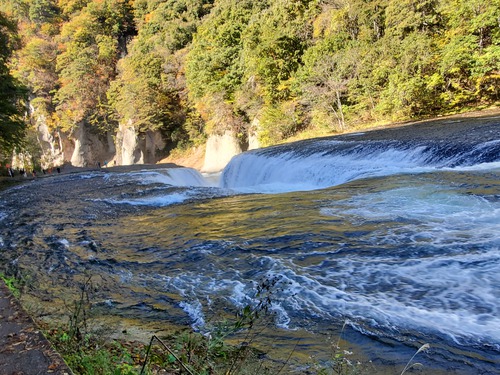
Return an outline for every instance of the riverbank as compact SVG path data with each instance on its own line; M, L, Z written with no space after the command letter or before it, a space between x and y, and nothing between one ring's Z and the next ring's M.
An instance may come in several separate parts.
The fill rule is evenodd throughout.
M0 373L4 375L15 375L19 374L26 375L52 374L57 375L69 375L73 374L60 355L54 349L30 316L26 312L22 307L17 299L11 293L2 280L0 281Z

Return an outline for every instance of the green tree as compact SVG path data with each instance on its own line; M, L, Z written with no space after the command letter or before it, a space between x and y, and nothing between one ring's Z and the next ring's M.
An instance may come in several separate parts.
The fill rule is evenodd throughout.
M59 75L60 87L56 95L58 115L63 128L70 130L81 121L87 120L97 126L106 128L112 125L108 116L109 112L106 93L112 80L116 77L116 65L121 53L125 52L120 47L120 41L135 33L131 7L128 1L122 0L104 0L90 3L62 27L60 38L63 48L57 59L57 68Z
M261 11L253 16L245 33L243 54L245 58L245 76L254 80L258 91L264 96L265 101L271 104L291 99L293 78L296 72L303 63L302 57L307 47L308 40L312 37L312 28L309 22L309 12L315 10L313 1L301 0L277 0L269 3L269 7Z
M262 6L249 0L240 1L232 0L220 0L216 5L211 13L199 28L195 36L186 61L186 77L190 94L195 101L207 95L222 93L226 99L232 98L234 93L241 84L243 73L243 63L241 55L242 47L242 34L248 23L255 6Z
M29 17L32 22L36 24L53 23L59 14L59 8L58 8L55 0L31 0L29 4Z
M26 93L24 88L15 80L10 71L8 63L15 45L16 37L16 31L15 24L5 17L4 13L0 13L0 153L4 157L12 152L17 147L22 145L25 133L26 125L23 116L23 102Z
M500 15L500 0L454 0L442 3L442 13L448 25L442 42L444 46L440 58L440 70L442 82L446 90L442 95L450 107L457 107L483 100L499 100L500 72L500 27L499 23Z
M185 141L188 137L184 127L191 117L189 113L184 75L185 48L191 41L201 19L210 9L211 1L204 0L166 1L140 0L134 3L135 11L135 21L139 27L138 34L129 45L128 54L119 64L119 74L109 90L108 95L118 121L131 123L140 132L151 130L161 130L166 138L175 143Z

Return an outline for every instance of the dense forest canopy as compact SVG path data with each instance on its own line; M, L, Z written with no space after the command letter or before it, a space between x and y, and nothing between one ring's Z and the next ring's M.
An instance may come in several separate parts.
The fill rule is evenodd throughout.
M26 93L19 82L12 76L9 67L9 60L18 40L17 41L16 25L10 20L0 13L0 162L5 161L13 150L22 145L25 134L26 123L23 118L23 99Z
M5 150L19 145L24 133L21 103L23 85L28 88L32 115L43 114L51 128L71 133L78 124L85 122L99 131L113 131L121 121L130 124L139 132L158 129L173 145L202 142L206 135L231 129L244 138L253 120L259 119L258 134L262 145L275 143L306 127L324 127L342 131L357 122L417 118L495 103L500 100L500 0L199 0L3 0L0 6L0 127L0 147Z

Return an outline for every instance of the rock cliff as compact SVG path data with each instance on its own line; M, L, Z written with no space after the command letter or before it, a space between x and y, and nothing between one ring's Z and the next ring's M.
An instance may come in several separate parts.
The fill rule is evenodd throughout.
M76 167L94 166L98 164L112 163L114 165L151 164L156 163L168 156L168 144L162 135L160 131L148 131L139 135L131 121L120 124L115 133L101 133L85 122L79 123L70 134L50 129L44 115L36 114L33 110L32 114L35 119L35 126L38 142L42 150L41 164L44 169L68 163ZM242 152L259 147L257 136L259 123L256 118L250 126L246 137L239 136L231 130L209 136L205 148L203 165L200 169L204 172L220 172L234 156Z

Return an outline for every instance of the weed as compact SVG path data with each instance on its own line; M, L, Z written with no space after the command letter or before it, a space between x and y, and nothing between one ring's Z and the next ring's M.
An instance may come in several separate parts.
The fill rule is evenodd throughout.
M246 360L259 358L262 354L250 346L254 341L274 320L270 313L273 300L276 300L277 285L280 280L279 276L265 278L257 287L253 304L248 305L237 312L234 320L219 321L205 327L204 334L197 332L190 332L179 335L176 346L170 347L157 337L153 336L148 347L146 356L141 374L146 370L147 362L153 360L149 354L155 340L159 343L167 353L164 356L171 365L180 367L189 374L203 374L222 373L229 375L243 372ZM243 335L239 345L228 345L228 340L238 335ZM260 360L258 369L252 369L253 374L256 370L261 374L267 373ZM284 367L286 362L277 373Z
M89 330L89 322L92 305L91 300L94 287L91 276L87 276L84 282L80 285L78 298L70 303L65 303L67 311L68 322L66 327L46 330L46 335L56 349L63 357L75 374L116 375L128 375L137 374L137 369L142 355L143 345L136 344L127 346L119 342L100 335L95 331Z
M427 343L426 343L422 345L411 358L406 365L400 375L404 375L406 371L413 367L418 366L422 366L422 364L420 363L412 363L416 355L421 352L424 351L430 347L431 346Z
M0 277L4 282L7 287L14 297L19 298L21 294L21 288L19 282L19 280L14 277L8 277L6 276L2 273L0 273Z
M21 295L30 284L32 280L30 276L25 272L21 273L20 267L16 261L11 262L4 268L5 272L0 272L0 277L3 281L14 297L20 299Z
M353 361L349 358L353 353L347 350L342 350L341 345L341 340L348 322L348 320L345 320L342 327L338 337L336 341L332 346L332 355L331 359L326 367L321 367L318 372L318 375L336 374L337 375L353 375L366 374L371 372L362 365L362 363Z
M73 301L71 305L65 304L67 309L69 312L69 325L67 334L69 335L69 339L78 342L82 340L82 331L86 332L88 328L88 321L91 307L90 296L89 294L92 289L92 277L88 276L84 283L80 287L81 291L78 299Z

